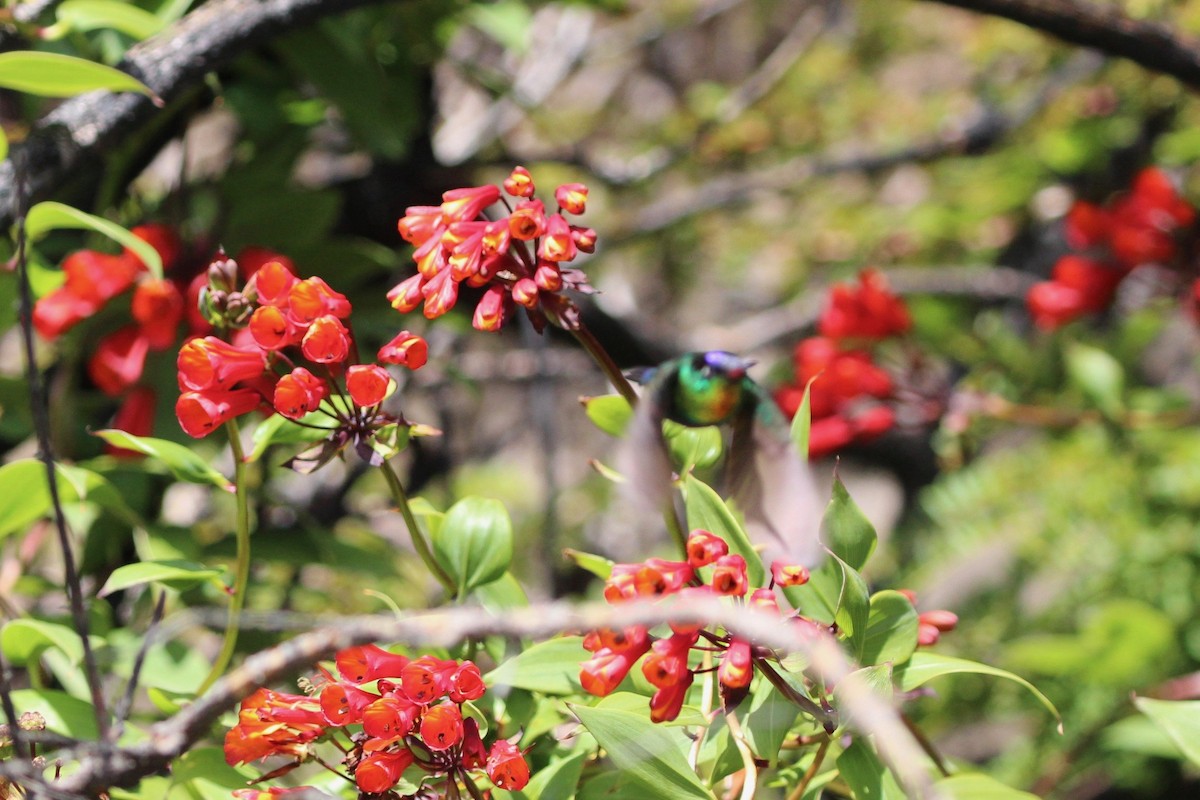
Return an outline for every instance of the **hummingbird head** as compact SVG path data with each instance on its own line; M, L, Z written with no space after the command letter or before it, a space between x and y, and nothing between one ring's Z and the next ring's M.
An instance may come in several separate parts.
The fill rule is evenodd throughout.
M746 377L748 369L756 363L725 351L708 351L692 354L693 366L696 372L708 377L728 380L735 382L739 381Z

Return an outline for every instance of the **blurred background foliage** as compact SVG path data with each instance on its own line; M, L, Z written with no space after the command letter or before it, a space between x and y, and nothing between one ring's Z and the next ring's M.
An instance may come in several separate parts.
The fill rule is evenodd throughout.
M471 332L467 308L433 325L388 309L383 293L411 269L394 226L407 205L433 204L447 188L500 181L514 164L527 165L541 186L577 180L592 188L586 222L599 232L599 248L584 266L600 293L585 307L589 324L627 367L692 349L733 349L758 360L764 382L784 380L791 347L811 330L822 286L874 264L908 297L917 323L913 342L933 364L948 425L914 411L884 439L846 452L838 470L889 538L888 566L872 577L917 590L922 607L954 609L963 621L947 649L1030 677L1063 709L1063 736L1015 688L964 677L917 703L917 717L950 756L984 764L1002 779L1052 798L1181 797L1197 792L1196 770L1129 700L1199 670L1200 445L1195 325L1172 303L1130 287L1110 314L1046 335L1030 327L1023 292L1065 251L1060 222L1074 199L1102 200L1148 163L1168 167L1188 198L1200 199L1200 105L1176 80L1063 43L1010 22L929 3L882 0L605 0L557 3L415 0L371 5L268 40L168 105L152 124L73 176L57 198L130 225L153 219L179 228L198 266L218 247L270 246L352 297L361 344L370 350L405 326L429 337L434 357L402 390L405 414L445 432L409 450L408 481L437 509L470 492L501 499L515 519L523 581L533 597L598 592L559 555L569 545L631 559L657 544L631 541L605 511L610 491L587 462L611 457L611 443L588 425L576 398L606 392L602 378L570 341L512 326L497 336ZM252 608L314 613L379 611L383 606L363 585L406 606L422 606L431 588L377 479L352 462L305 477L260 470ZM151 527L143 540L109 511L78 511L85 572L96 585L135 552L207 562L231 557L232 498L114 461L86 431L106 424L115 404L92 387L83 367L96 341L128 312L116 306L39 353L50 372L58 455L101 469ZM32 452L7 274L0 275L3 321L0 435L10 459ZM48 549L28 537L3 543L24 576L1 586L11 608L61 613L42 591L54 575ZM99 28L38 45L116 63L133 37ZM1124 11L1186 31L1200 30L1200 4L1128 0ZM147 374L161 389L155 435L184 440L172 415L173 352L153 356ZM60 281L55 258L92 241L81 235L59 237L33 270L40 293ZM12 140L49 104L6 96L0 112ZM147 596L110 597L113 621L126 625L149 614ZM141 1L166 24L189 9L187 0ZM222 468L229 458L218 441L195 445ZM246 652L280 638L268 629L244 637ZM183 605L213 602L211 586L184 592ZM971 406L979 397L1002 398L1004 414ZM180 680L207 667L179 664ZM1054 420L1020 411L1055 408Z

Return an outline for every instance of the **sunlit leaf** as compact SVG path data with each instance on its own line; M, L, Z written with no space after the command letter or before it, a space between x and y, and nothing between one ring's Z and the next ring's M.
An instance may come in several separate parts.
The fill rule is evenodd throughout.
M581 663L590 657L582 645L582 637L572 636L557 638L538 643L525 649L517 656L504 662L484 677L488 686L506 686L549 694L562 695L570 694L581 690L578 678Z
M67 656L72 663L77 664L82 660L83 647L79 634L72 628L65 625L27 618L7 622L0 632L0 646L8 663L18 666L23 666L36 659L41 652L48 648L55 648Z
M472 589L500 578L511 565L513 540L512 525L506 508L497 500L469 496L454 504L446 513L432 540L434 555L455 581L459 596L463 596Z
M131 75L101 64L62 54L30 51L14 51L0 54L0 87L47 97L69 97L100 89L107 89L115 92L130 91L155 96L151 89Z
M165 23L155 15L131 3L117 0L66 0L57 7L55 14L59 22L73 30L83 32L99 29L113 29L125 34L136 40L141 40L153 35L163 28Z
M620 395L604 395L595 397L586 397L581 399L588 419L602 431L610 435L620 437L634 414L628 401Z
M13 705L18 714L26 712L37 712L45 719L47 730L61 735L83 740L94 740L97 736L95 712L91 704L58 690L45 690L23 689L11 692Z
M144 561L119 567L113 571L97 595L102 597L116 591L151 582L161 583L173 589L181 590L206 581L211 581L220 586L221 570L207 567L203 565L183 560L166 560L162 561Z
M1193 764L1200 766L1200 700L1176 701L1159 700L1137 696L1133 701L1137 707L1167 733L1180 750Z
M898 592L889 590L876 593L870 600L870 609L860 662L866 666L885 663L900 664L908 660L916 650L919 624L918 614L909 599Z
M126 229L108 220L53 201L45 201L32 206L26 217L26 230L30 240L37 241L51 231L62 229L78 229L91 230L108 237L136 254L155 278L162 278L163 268L161 257L155 248ZM12 54L0 54L1 59Z
M739 554L746 560L749 585L763 586L765 574L761 558L751 543L742 527L716 491L692 475L688 475L685 481L685 504L689 529L704 529L725 540L731 553Z
M185 446L171 441L149 437L141 437L116 429L105 429L94 432L96 436L117 447L136 451L155 458L168 468L178 478L184 481L201 484L210 484L231 492L233 487L229 480L205 459Z
M949 800L1037 800L1037 795L1014 789L986 775L975 773L960 773L938 780L934 785L941 795Z
M861 570L876 546L877 536L873 526L866 518L851 497L840 479L835 476L831 498L823 517L822 526L827 546L853 569Z
M907 796L889 770L887 770L865 739L857 737L838 758L837 763L841 776L850 787L856 800L906 800Z
M1024 678L1007 671L968 660L950 657L928 652L916 652L906 664L897 668L896 673L898 685L901 691L907 692L915 689L934 678L949 674L964 673L973 673L1003 678L1020 684L1033 694L1039 701L1058 721L1061 728L1061 716L1052 702L1039 690Z

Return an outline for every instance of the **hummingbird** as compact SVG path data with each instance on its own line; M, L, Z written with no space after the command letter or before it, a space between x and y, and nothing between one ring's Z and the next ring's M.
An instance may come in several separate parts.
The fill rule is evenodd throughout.
M633 492L661 507L670 497L671 468L662 429L664 419L690 427L726 425L733 429L725 467L730 495L743 514L748 535L753 543L762 547L765 564L781 558L790 564L816 565L823 551L819 540L820 508L811 471L791 440L789 424L769 393L747 374L754 362L724 351L691 352L634 376L645 383L618 465Z

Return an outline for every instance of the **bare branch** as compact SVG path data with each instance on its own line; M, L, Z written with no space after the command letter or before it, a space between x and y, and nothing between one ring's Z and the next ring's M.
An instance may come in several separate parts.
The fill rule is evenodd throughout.
M141 80L166 102L181 96L185 91L201 82L207 73L222 66L253 45L326 16L374 3L382 0L215 0L204 4L164 32L131 48L118 67ZM96 91L68 100L35 124L27 140L14 152L23 154L29 169L31 198L36 201L55 191L74 170L98 159L123 139L142 126L157 112L152 100L140 94ZM13 159L0 163L0 226L13 222L16 208Z
M45 785L48 790L76 795L95 795L112 787L132 786L141 778L163 768L207 734L219 716L261 685L273 683L303 670L345 648L377 641L398 642L417 647L451 647L465 640L497 635L522 638L544 638L561 632L660 624L668 621L695 622L719 626L766 647L805 655L812 671L828 684L836 684L842 712L857 730L874 736L882 754L912 796L931 796L930 778L922 750L906 729L896 709L858 674L834 638L806 626L781 624L780 617L743 607L735 607L714 598L686 602L573 605L558 603L504 611L499 617L479 608L454 608L396 618L349 618L297 636L273 648L254 655L215 684L210 692L166 721L151 726L143 743L119 749L107 743L85 743L58 753L59 758L79 760L79 768L70 775ZM0 763L0 774L33 780L17 763Z
M1148 69L1170 75L1193 88L1200 88L1200 40L1183 34L1164 24L1130 18L1117 5L1086 2L1079 0L935 0L942 3L1009 19L1060 38L1064 41L1098 50L1108 55L1126 58Z

